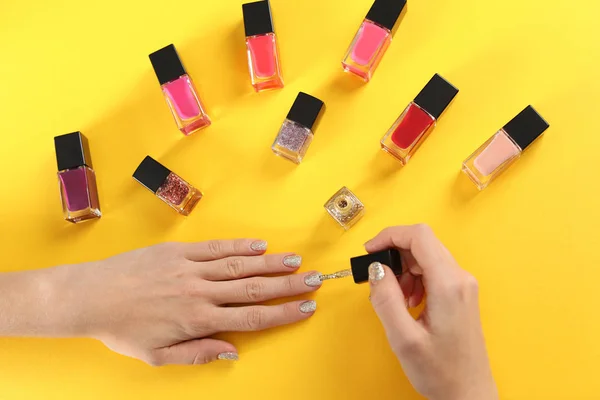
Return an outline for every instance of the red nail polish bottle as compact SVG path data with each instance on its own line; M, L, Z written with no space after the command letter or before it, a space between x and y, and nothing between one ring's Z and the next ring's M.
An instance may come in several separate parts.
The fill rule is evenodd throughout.
M457 94L459 90L436 73L428 83L408 106L381 140L382 149L397 158L404 166L428 136L439 118Z
M211 124L210 119L206 112L191 78L187 73L173 44L167 46L153 53L149 56L164 95L179 130L185 135L189 135Z
M396 24L406 4L406 0L375 0L370 10L355 36L342 62L344 70L357 76L368 82L378 66L391 42Z
M270 5L268 0L243 4L242 7L244 22L247 48L248 64L251 80L253 86L257 92L270 89L282 88L284 85L282 76L280 59L276 36L274 30Z
M188 216L203 196L202 192L187 182L151 157L147 156L138 167L132 177L152 192L160 199L183 216Z

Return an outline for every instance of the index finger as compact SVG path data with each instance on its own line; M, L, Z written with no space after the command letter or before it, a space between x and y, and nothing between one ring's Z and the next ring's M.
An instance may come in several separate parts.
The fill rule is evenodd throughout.
M454 270L455 262L449 253L435 235L430 227L424 224L392 227L385 229L373 239L365 244L366 250L371 253L391 248L409 251L413 256L423 271L423 275L426 281L430 281L437 276L441 278L448 276Z

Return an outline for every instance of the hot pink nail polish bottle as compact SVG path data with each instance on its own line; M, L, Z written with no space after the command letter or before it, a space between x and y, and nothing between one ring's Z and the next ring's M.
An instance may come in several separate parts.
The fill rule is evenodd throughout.
M355 36L342 62L344 70L357 76L368 82L372 76L384 55L391 42L396 24L400 16L406 5L406 0L375 0L370 10Z
M257 92L270 89L282 88L284 85L282 76L280 60L276 36L274 30L269 0L255 2L243 4L242 6L246 39L248 61L248 65L252 84Z
M190 135L196 131L210 125L211 121L204 108L192 80L185 69L173 44L171 44L149 55L150 59L166 100L168 104L179 130L186 135Z

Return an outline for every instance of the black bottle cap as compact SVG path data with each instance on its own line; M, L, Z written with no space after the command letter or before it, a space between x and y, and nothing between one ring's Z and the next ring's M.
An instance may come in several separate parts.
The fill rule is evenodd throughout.
M87 140L81 132L75 132L55 137L54 139L58 171L77 168L85 165L93 169Z
M406 0L375 0L371 8L366 17L369 20L392 31L407 2Z
M274 32L270 4L268 0L264 0L245 4L242 5L245 30L246 37L265 34Z
M288 114L287 119L298 123L311 130L312 131L324 109L324 102L314 97L303 92L300 91Z
M137 180L141 184L153 192L156 193L165 181L171 172L170 170L149 156L146 156L133 174L133 178Z
M163 48L150 54L149 57L160 85L170 82L177 79L183 75L187 74L174 45L171 44Z
M379 252L353 258L350 260L352 273L355 283L363 283L369 281L368 269L371 264L375 262L379 262L391 268L396 276L400 276L403 273L400 252L395 249L391 249Z
M439 74L435 74L413 101L436 119L438 119L457 94L459 90L439 75Z
M523 150L527 147L547 129L549 128L549 124L543 119L531 105L529 105L508 123L504 127L503 129L519 146Z

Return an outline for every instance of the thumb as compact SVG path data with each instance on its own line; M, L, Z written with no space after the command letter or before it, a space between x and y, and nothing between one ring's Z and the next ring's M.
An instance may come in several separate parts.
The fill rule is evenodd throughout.
M393 347L403 344L402 342L415 335L418 327L417 323L410 314L407 307L405 298L398 280L392 270L388 267L376 261L369 266L369 278L371 289L371 302L387 334L388 339Z
M238 361L238 352L232 344L220 340L210 339L200 339L180 343L155 350L151 364L159 366L172 364L183 365L195 365L206 364L218 360L227 360Z

